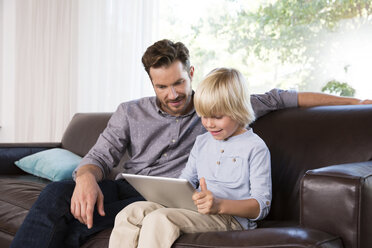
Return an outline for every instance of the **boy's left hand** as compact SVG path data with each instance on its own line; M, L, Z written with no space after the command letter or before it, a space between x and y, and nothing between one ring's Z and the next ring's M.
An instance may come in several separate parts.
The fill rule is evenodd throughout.
M197 206L198 210L199 213L208 214L218 214L219 212L220 199L214 197L211 191L208 190L206 185L205 178L201 178L200 181L201 192L195 192L192 197L193 200L195 205Z

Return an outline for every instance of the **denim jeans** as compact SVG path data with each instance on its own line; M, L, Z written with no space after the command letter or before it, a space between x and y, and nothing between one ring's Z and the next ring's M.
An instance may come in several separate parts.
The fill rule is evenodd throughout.
M145 200L133 187L124 180L105 180L98 183L104 196L104 204L105 216L100 216L95 208L93 219L93 227L89 229L74 218L70 211L70 204L72 195L75 185L75 181L68 181L54 182L47 185L33 205L16 235L10 247L14 248L29 247L27 248L66 247L80 247L90 236L110 227L113 227L116 214L129 204L136 201Z

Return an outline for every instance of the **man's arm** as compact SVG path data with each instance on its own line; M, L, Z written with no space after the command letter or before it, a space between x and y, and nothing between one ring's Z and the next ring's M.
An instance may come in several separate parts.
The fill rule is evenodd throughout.
M125 153L129 137L129 129L127 121L126 105L121 104L113 115L109 121L107 126L103 132L99 137L95 145L83 159L78 167L73 173L73 177L76 183L74 191L71 200L70 210L73 216L90 229L93 225L93 212L96 204L98 212L101 216L105 215L103 204L103 199L104 197L100 188L98 182L106 177L110 171L119 161Z
M301 107L306 107L326 105L339 105L362 104L372 104L372 100L362 100L354 98L348 97L340 97L322 93L304 92L298 92L291 90L272 89L264 94L251 94L251 103L257 119L262 116L273 111L286 108Z
M372 104L372 100L366 99L368 100L361 100L356 98L348 97L343 97L326 94L322 93L306 92L298 92L297 97L298 95L298 106L301 107L308 107L326 105L349 105L368 104Z
M94 207L97 203L97 208L98 212L101 216L105 215L103 204L104 197L100 188L97 182L103 179L103 175L102 171L98 166L91 164L86 164L88 165L81 166L76 172L75 178L76 184L71 200L71 204L70 206L72 215L77 219L83 224L87 225L89 229L93 226L93 215Z
M79 165L73 173L73 178L75 179L77 170L79 170L81 166L92 164L101 169L104 179L108 176L112 168L118 164L120 160L124 155L130 138L129 129L127 105L124 103L119 105L119 106L108 122L107 126L104 130L99 136L96 143L84 157L81 161Z
M252 94L250 98L253 110L254 110L256 118L258 118L266 114L279 109L297 107L298 105L298 97L296 91L292 91L277 89L273 89L263 94Z

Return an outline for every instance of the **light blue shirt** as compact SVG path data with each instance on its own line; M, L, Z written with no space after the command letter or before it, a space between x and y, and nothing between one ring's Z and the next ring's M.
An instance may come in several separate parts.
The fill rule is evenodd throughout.
M213 194L217 198L236 200L250 199L252 198L257 200L260 206L260 213L256 219L250 219L234 216L245 229L253 229L257 227L256 220L262 219L267 216L271 205L272 193L271 172L270 153L264 141L249 129L245 133L231 137L226 140L217 140L209 133L198 136L190 154L187 164L180 177L188 180L196 187L200 179L204 177L206 181L207 187Z

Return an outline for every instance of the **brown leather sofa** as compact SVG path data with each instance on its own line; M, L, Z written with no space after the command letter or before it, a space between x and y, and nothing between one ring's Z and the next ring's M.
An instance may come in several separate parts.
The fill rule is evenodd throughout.
M255 132L265 141L271 152L272 160L273 197L271 211L267 218L259 223L257 230L187 234L183 234L175 243L173 247L330 247L367 248L372 246L372 106L327 106L323 107L289 109L273 112L257 120L252 126ZM17 230L39 193L48 181L24 173L14 165L15 161L27 155L55 147L61 147L83 156L95 142L99 134L104 129L111 113L91 113L89 114L75 114L60 143L24 144L0 144L0 247L8 247ZM107 229L92 237L82 247L107 247L109 235L111 230Z

